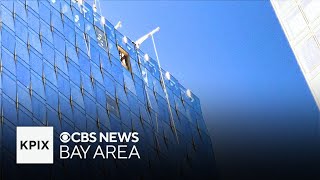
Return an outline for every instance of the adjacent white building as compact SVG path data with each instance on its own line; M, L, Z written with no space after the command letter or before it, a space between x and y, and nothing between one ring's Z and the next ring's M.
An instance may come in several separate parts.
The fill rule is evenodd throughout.
M271 0L272 5L294 53L303 74L320 110L320 0Z

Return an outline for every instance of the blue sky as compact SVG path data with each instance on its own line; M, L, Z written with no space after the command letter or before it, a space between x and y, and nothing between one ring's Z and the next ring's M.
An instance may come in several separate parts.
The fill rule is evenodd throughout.
M123 22L123 27L119 30L124 34L134 40L160 25L161 31L155 35L161 66L170 72L187 88L191 89L201 100L203 113L207 121L207 125L213 140L218 159L231 155L230 147L246 149L243 144L264 140L268 141L267 135L284 137L310 137L314 135L319 113L315 103L273 10L269 1L176 1L172 2L166 1L101 1L103 15L115 25L119 19ZM153 55L151 39L140 47L146 52ZM238 139L242 145L234 143Z

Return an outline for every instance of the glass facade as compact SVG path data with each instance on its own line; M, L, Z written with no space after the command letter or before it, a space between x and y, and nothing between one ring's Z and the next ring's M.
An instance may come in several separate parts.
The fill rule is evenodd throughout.
M161 82L160 71L165 74L165 70L161 69L153 58L145 59L145 53L135 47L133 43L114 28L112 24L92 9L91 5L84 1L68 0L18 0L16 1L0 1L0 15L1 25L0 36L1 48L0 55L1 129L1 180L13 175L7 173L9 169L17 168L15 161L15 126L53 126L55 133L55 142L59 142L59 134L64 131L72 132L77 131L98 132L115 131L126 132L139 131L141 158L138 164L146 171L141 171L139 176L144 179L155 174L166 174L157 166L167 160L171 161L167 169L177 176L185 177L196 171L209 175L213 174L214 158L211 141L203 118L198 97L189 92L172 76L166 77ZM131 161L110 160L96 163L100 163L96 176L104 177L115 176L114 169L130 166ZM54 161L54 166L50 166L46 175L53 179L59 179L57 171L68 174L69 163L56 157ZM164 82L168 96L167 102L164 88ZM120 48L124 52L123 58L119 53ZM122 58L130 60L123 63Z
M306 80L317 103L319 110L320 108L320 10L320 1L316 0L271 0L271 3L274 9L282 27L286 35L290 45L293 51Z

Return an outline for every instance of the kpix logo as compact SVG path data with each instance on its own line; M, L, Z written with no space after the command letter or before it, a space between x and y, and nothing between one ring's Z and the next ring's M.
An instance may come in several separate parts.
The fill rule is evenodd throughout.
M17 154L16 158L17 164L53 164L53 127L17 127L17 137L16 142L17 150Z

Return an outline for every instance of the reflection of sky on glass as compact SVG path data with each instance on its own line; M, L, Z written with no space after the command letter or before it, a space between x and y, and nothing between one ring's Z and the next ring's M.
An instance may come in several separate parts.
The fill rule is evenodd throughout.
M214 134L214 142L218 154L224 147L233 146L239 149L243 147L232 144L232 140L240 139L246 142L261 140L266 140L270 137L276 136L282 138L297 136L308 137L313 135L318 115L317 108L309 90L271 6L268 1L223 1L201 2L164 2L160 1L150 2L140 1L136 2L128 1L118 2L101 1L103 13L114 25L119 19L124 23L120 31L131 39L135 40L160 25L161 31L155 35L161 65L180 81L186 88L190 88L200 99L209 130ZM154 55L150 38L140 47L154 57ZM219 156L230 155L222 152Z

